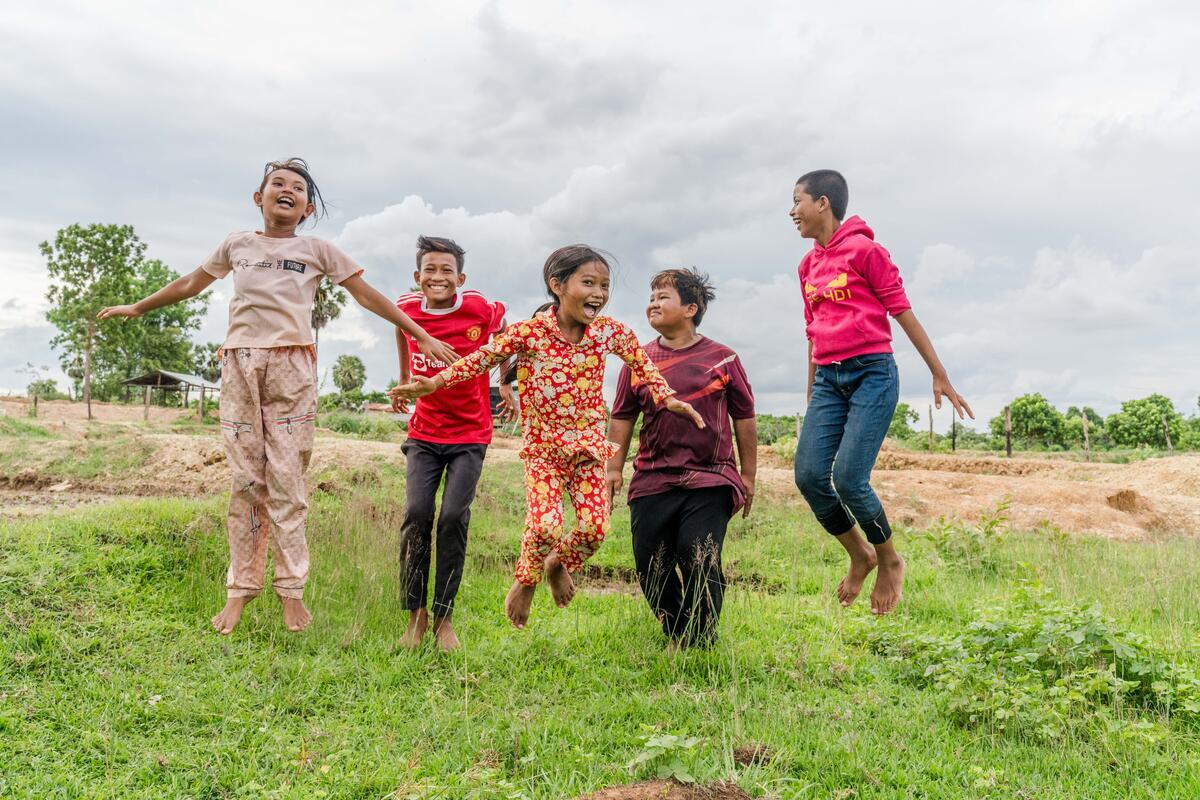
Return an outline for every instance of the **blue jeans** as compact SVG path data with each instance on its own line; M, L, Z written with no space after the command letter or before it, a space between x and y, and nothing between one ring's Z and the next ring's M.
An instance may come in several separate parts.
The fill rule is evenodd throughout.
M881 503L869 484L870 475L897 405L899 384L896 364L892 354L863 355L817 367L810 401L797 448L794 467L795 482L822 526L833 535L846 534L857 522L871 544L882 544L890 538L892 533Z

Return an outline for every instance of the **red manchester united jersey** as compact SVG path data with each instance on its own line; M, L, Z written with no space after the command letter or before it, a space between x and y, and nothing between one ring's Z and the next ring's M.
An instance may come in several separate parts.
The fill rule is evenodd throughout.
M492 420L489 391L489 375L485 373L476 378L421 398L409 423L409 438L440 444L489 444L492 438ZM490 301L475 290L458 291L453 307L445 309L428 309L423 294L416 292L405 294L398 299L396 305L431 336L448 344L461 358L470 355L488 342L492 334L499 331L506 311L503 303ZM432 377L449 365L424 357L411 337L407 337L410 354L410 368L414 376Z

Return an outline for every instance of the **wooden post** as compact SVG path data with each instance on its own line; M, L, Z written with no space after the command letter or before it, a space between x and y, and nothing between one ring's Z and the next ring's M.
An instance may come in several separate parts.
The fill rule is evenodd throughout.
M1166 447L1168 451L1174 451L1169 433L1169 428L1167 415L1162 415L1162 422Z
M200 388L199 401L199 408L198 415L200 422L204 422L205 412L204 406L205 400L205 388L202 384Z
M795 416L795 425L796 437L798 441L800 437L802 428L802 417L798 412Z
M182 407L185 411L188 405L189 393L190 386L185 383L182 390Z
M956 452L956 416L953 407L951 407L950 416L951 414L951 438L952 452Z
M149 385L144 386L143 411L143 420L149 420L149 413L151 389Z
M933 422L932 403L928 407L929 430L928 433L928 451L933 452L933 439L934 435L933 428Z
M1005 410L1005 427L1006 449L1006 455L1009 459L1012 457L1012 436L1011 407L1006 405Z
M1090 462L1090 447L1089 424L1089 418L1085 412L1082 417L1083 435L1083 439L1085 455L1085 460Z
M35 419L38 415L38 406L39 398L36 392L33 395L33 416Z
M84 397L87 407L87 418L89 422L93 419L91 400L91 379L92 357L92 342L94 334L94 321L89 317L85 353L84 372L83 391Z

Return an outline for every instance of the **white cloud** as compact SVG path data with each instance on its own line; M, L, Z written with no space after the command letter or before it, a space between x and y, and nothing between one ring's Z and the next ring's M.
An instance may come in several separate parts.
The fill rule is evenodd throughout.
M184 273L229 232L259 224L249 196L267 159L298 153L310 159L333 212L312 233L333 239L367 266L366 277L390 295L408 288L417 234L451 235L468 247L468 285L509 301L518 317L541 301L540 265L552 247L583 240L614 252L620 263L610 311L650 334L641 316L647 277L662 266L690 263L713 274L719 294L703 330L742 351L764 410L790 412L802 407L804 335L794 268L807 247L785 218L792 180L812 166L839 166L851 181L851 212L864 215L900 266L912 299L954 380L985 417L1029 386L1061 405L1086 403L1111 411L1124 399L1163 390L1189 409L1199 387L1184 365L1200 343L1191 311L1200 301L1194 269L1200 201L1179 170L1200 160L1200 93L1189 70L1200 21L1189 3L1166 0L1150 14L1137 2L998 4L947 19L941 4L866 2L812 13L783 0L755 5L755 14L721 3L575 3L562 7L526 0L337 6L303 1L286 16L228 0L196 8L128 3L18 2L0 30L0 162L7 183L0 204L0 385L25 385L14 371L27 360L54 362L43 314L46 277L36 244L72 221L133 223L155 256ZM322 364L344 351L365 356L371 385L383 386L396 367L387 323L351 309L322 332ZM896 343L906 398L922 408L928 401L928 371L907 342ZM219 340L224 329L228 287L219 283L199 340Z

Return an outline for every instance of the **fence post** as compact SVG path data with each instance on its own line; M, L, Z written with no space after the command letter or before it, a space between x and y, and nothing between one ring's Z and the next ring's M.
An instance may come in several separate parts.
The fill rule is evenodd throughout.
M952 406L950 410L951 422L951 438L952 452L956 452L956 415Z
M205 413L204 405L205 401L205 387L201 385L199 396L199 406L198 417L201 423L204 421Z
M151 388L148 384L144 387L143 410L143 419L148 420L149 416L149 412Z
M1011 407L1006 405L1004 413L1005 413L1005 428L1006 450L1006 456L1011 459L1012 453L1012 438Z
M802 417L800 413L796 413L795 418L795 427L796 437L798 441L800 437L802 428Z
M34 392L33 397L33 417L37 419L38 413L38 409L39 397L37 392Z
M1089 419L1085 412L1082 417L1083 433L1085 456L1085 461L1090 461L1090 448L1089 425Z
M929 430L928 431L928 451L933 452L933 424L932 403L928 407Z
M1162 422L1165 441L1167 450L1173 452L1173 448L1169 433L1169 428L1167 415L1165 413L1162 417Z

